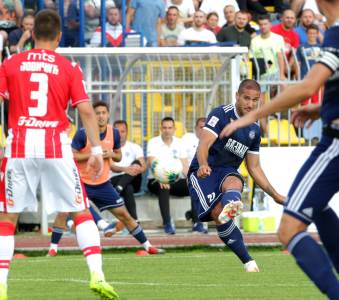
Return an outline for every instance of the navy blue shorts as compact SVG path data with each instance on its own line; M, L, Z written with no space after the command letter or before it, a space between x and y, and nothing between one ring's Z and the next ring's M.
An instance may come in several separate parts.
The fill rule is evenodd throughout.
M295 217L307 225L313 222L319 213L328 208L328 204L332 197L339 189L339 139L333 138L323 135L321 140L302 167L296 177L290 189L285 207L284 212Z
M211 175L205 178L198 178L196 171L188 174L188 184L189 192L193 202L194 209L195 209L200 221L205 222L213 220L210 215L212 210L220 200L222 195L221 189L224 181L228 176L237 176L243 183L243 178L239 173L237 169L230 167L226 168L214 168L211 173Z
M100 211L103 211L109 209L120 207L124 205L124 201L123 200L112 185L110 181L108 181L104 183L99 185L92 185L84 184L88 198L98 207Z

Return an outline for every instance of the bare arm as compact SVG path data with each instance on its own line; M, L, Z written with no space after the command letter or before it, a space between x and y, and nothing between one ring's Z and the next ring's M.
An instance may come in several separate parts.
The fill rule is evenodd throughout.
M116 173L124 172L133 176L137 175L146 171L147 166L146 165L145 159L142 157L140 157L136 159L140 162L141 166L137 164L133 164L130 166L124 166L126 167L119 166L113 163L111 165L111 170Z
M126 28L130 28L130 26L132 22L134 16L135 10L134 8L129 7L127 11L126 20Z
M189 167L187 158L183 159L180 159L182 163L183 167L183 171L182 172L185 177L187 177L188 170L188 166Z
M284 202L284 197L277 192L270 183L267 178L261 167L259 155L248 153L246 157L246 163L249 174L253 177L254 181L269 195L278 203L281 204Z
M15 10L16 16L17 18L21 18L23 15L24 14L22 4L20 0L14 0Z
M220 135L221 137L228 136L233 133L236 129L244 127L255 122L259 119L267 116L273 113L286 110L289 108L294 106L305 99L309 98L323 86L326 80L332 75L332 71L327 67L317 62L311 69L303 81L298 84L290 86L285 89L268 103L258 109L247 114L243 117L227 125L222 131Z
M197 150L197 158L199 165L199 169L197 175L202 178L210 175L211 170L208 164L208 153L210 148L215 141L217 137L207 130L203 130L200 138L199 143Z

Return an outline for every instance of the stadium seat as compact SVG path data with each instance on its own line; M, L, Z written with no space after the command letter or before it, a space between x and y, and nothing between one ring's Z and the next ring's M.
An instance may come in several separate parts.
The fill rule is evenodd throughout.
M295 130L292 124L289 123L288 120L284 119L279 120L277 119L271 119L273 120L269 120L268 127L268 139L272 144L289 145L289 144L294 145L298 145L300 144L304 146L305 142L304 138L298 138L296 134Z
M176 137L181 138L186 132L185 126L184 126L182 122L178 121L175 121L175 125L176 129L175 134Z

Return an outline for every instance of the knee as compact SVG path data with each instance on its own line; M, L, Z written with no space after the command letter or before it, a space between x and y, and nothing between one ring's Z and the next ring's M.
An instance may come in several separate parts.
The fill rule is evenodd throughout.
M281 243L287 246L293 237L300 232L305 231L307 227L305 224L298 220L288 215L283 215L280 226L278 230L278 237Z

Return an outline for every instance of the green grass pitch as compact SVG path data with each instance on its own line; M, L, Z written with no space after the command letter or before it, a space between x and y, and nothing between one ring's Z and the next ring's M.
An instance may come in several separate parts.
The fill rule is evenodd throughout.
M302 299L312 300L325 298L299 269L291 256L281 253L279 249L258 250L254 249L250 251L261 269L260 273L245 273L241 264L231 251L218 249L210 250L170 251L166 254L159 256L137 257L134 252L120 253L104 253L104 267L107 281L113 284L123 300L214 300L256 299L260 300L285 299L297 300ZM9 278L9 300L44 300L48 299L59 300L85 300L98 299L88 288L88 273L84 258L80 255L62 255L52 258L42 256L13 261Z

